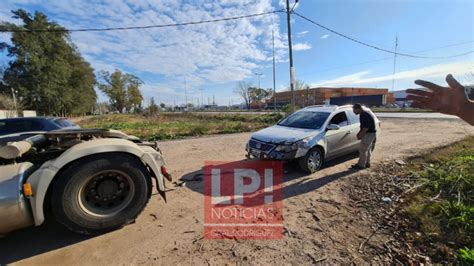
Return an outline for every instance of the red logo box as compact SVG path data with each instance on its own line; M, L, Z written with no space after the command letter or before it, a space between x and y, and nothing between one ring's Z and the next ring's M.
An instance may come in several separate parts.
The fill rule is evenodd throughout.
M283 165L280 161L255 161L226 162L214 161L205 162L204 171L204 239L282 239L283 225L282 187Z

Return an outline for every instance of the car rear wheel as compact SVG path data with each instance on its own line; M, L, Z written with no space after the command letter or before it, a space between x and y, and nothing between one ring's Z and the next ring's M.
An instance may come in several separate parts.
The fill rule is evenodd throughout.
M323 150L319 147L314 147L313 149L309 150L305 156L301 157L298 161L300 168L304 171L308 173L313 173L317 171L321 168L324 161L324 155Z
M54 185L52 193L52 211L58 221L73 231L82 234L100 234L120 228L134 221L146 205L151 195L151 180L149 172L138 158L124 154L102 154L75 162L62 173Z

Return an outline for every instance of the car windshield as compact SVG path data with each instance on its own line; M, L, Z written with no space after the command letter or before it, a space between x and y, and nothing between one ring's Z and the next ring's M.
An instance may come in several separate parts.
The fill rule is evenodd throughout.
M70 127L77 126L74 123L66 119L58 119L54 120L55 123L62 127Z
M293 114L281 121L278 125L288 127L298 128L311 129L317 129L321 128L328 117L330 113L324 112L305 111L301 111Z

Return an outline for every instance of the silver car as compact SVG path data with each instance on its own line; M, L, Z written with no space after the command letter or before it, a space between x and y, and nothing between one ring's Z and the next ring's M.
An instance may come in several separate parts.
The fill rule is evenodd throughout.
M352 153L357 151L360 142L356 136L360 127L359 116L352 111L352 105L341 106L329 105L324 105L320 106L309 106L294 113L282 120L276 125L261 130L254 133L246 146L247 157L251 158L270 159L289 161L297 159L300 167L308 173L312 173L320 169L324 162L334 158ZM363 107L365 111L369 112L374 118L378 134L380 131L380 122L369 108Z

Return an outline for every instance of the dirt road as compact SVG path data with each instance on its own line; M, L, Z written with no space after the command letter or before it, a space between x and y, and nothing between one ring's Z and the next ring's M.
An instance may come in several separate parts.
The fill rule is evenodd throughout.
M203 207L202 182L191 182L168 193L168 204L154 195L144 212L135 223L115 232L92 238L77 236L57 226L50 225L18 231L0 240L0 264L9 263L45 265L58 264L157 264L222 263L231 261L244 263L301 263L308 264L320 261L335 263L360 262L379 259L371 254L358 251L360 243L373 231L364 213L349 205L347 192L342 189L349 176L360 174L347 171L347 167L355 161L350 157L330 163L322 170L308 177L296 170L284 175L284 200L285 226L288 232L282 240L263 241L201 240L203 228ZM382 123L382 134L375 151L374 163L412 155L436 146L444 145L474 133L474 128L458 120L419 120L384 119ZM244 159L244 145L251 134L243 133L184 140L163 142L161 146L174 177L192 176L199 172L205 160L235 161ZM380 245L386 236L374 236L367 245Z

